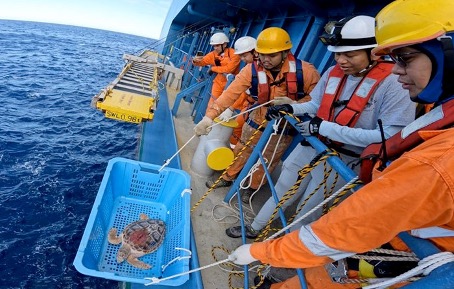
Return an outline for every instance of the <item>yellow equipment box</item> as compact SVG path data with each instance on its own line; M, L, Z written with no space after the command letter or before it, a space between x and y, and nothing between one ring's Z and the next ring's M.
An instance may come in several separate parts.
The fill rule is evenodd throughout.
M114 89L107 92L106 96L102 102L97 102L96 107L100 110L102 110L107 118L123 121L134 123L140 123L144 121L151 120L153 117L155 105L155 98L134 93Z
M140 56L125 55L123 58L129 61L124 67L118 77L97 95L93 98L92 105L103 112L107 118L134 123L140 123L145 121L152 120L158 99L158 70L157 61L158 57L156 53L145 52Z

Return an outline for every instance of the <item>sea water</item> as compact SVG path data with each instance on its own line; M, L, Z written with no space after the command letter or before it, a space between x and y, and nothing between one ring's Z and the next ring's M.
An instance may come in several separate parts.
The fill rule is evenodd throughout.
M136 159L138 142L139 126L105 119L100 111L90 107L91 98L116 77L124 65L122 58L123 53L133 54L151 44L153 40L131 35L79 27L30 22L0 20L0 242L0 288L118 288L118 282L85 276L77 272L72 264L108 161L115 156Z

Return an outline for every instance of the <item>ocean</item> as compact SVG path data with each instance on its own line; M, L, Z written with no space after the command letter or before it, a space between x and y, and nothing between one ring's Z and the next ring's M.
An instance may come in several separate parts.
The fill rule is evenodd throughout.
M0 259L0 288L118 288L118 282L86 276L77 272L72 264L108 161L117 156L136 159L138 143L139 126L105 119L101 112L89 106L91 98L115 78L124 66L122 55L126 53L133 54L150 45L154 40L131 35L80 27L31 22L0 20L0 117Z

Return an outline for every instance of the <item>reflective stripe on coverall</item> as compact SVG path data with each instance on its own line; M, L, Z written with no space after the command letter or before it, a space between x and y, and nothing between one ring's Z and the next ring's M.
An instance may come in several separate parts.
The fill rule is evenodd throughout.
M334 209L313 223L278 239L260 243L252 243L251 252L253 257L277 267L307 268L319 266L361 252L372 250L389 241L400 232L429 227L439 227L450 230L454 230L454 153L454 129L436 131L419 131L420 135L425 141L414 149L404 154L385 169L380 177L359 190ZM431 240L442 250L454 252L454 242L452 237L440 237Z
M220 113L232 105L240 96L244 92L251 86L252 76L251 64L247 64L237 75L232 83L212 105L207 108L206 116L212 119L216 118ZM224 177L227 180L233 180L243 167L252 152L253 147L258 141L261 135L259 131L250 147L244 150L242 154L228 170ZM307 94L314 88L320 77L320 75L312 64L303 61L304 90ZM269 170L272 171L293 139L291 135L284 135L281 139L278 149L274 155L274 160ZM287 91L286 82L282 82L281 84L270 87L270 99L277 97L287 96ZM260 124L265 118L267 107L261 107L249 113L249 118L257 124ZM274 135L270 141L264 154L264 158L270 160L277 143L279 135ZM263 168L260 166L253 176L251 186L252 189L257 189L261 183L264 172ZM256 130L248 125L244 125L242 132L241 140L244 144ZM280 72L275 79L281 79L289 70L289 64L287 58L283 64ZM245 146L239 141L234 150L235 156ZM268 79L275 80L270 72L266 71ZM303 98L302 101L307 101L307 98ZM291 126L288 123L287 127Z

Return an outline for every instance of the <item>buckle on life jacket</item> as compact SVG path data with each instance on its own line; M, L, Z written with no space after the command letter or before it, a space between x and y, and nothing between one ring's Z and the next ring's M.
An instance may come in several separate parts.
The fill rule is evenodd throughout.
M344 148L340 145L327 139L324 142L326 146L340 153L351 157L358 158L360 157L360 154Z

